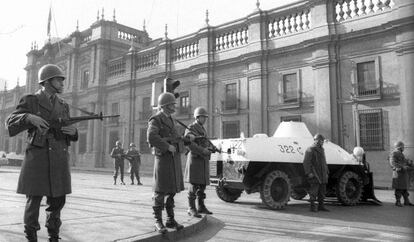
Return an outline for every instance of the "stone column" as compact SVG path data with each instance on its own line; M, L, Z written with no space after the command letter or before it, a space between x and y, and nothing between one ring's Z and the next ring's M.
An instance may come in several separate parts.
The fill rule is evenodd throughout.
M95 121L91 120L92 121L88 121L87 138L87 147L86 151L89 153L91 153L93 151L93 147L94 139L93 140L94 132L94 126ZM93 112L95 112L95 103L91 102L89 105L88 111ZM98 140L94 141L97 142L97 141Z
M405 144L405 150L404 152L407 157L414 160L414 111L413 107L414 101L414 41L414 31L411 29L406 29L404 32L397 36L398 41L403 43L397 51L399 66L401 72L400 91L401 116L402 122L401 139ZM391 143L392 144L398 140L392 140Z

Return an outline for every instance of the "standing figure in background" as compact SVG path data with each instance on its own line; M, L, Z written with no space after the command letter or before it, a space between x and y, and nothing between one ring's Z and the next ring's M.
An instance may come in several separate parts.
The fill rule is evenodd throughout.
M112 150L110 154L111 157L114 158L114 175L113 173L114 183L112 184L116 185L116 183L118 175L118 170L120 170L121 185L125 185L124 180L124 151L122 147L122 143L120 141L116 141L115 146Z
M408 191L409 185L409 170L413 168L413 161L405 158L403 152L405 147L403 142L399 141L394 144L395 149L391 152L389 161L393 171L392 182L392 188L395 189L395 197L396 201L395 205L402 208L401 199L402 195L404 199L404 205L409 206L414 206L409 200L409 195Z
M148 142L153 149L154 158L155 158L153 181L153 212L155 220L154 226L159 233L166 233L167 231L162 220L162 212L164 208L164 199L166 198L165 206L167 215L166 227L178 230L182 229L184 225L178 224L174 218L174 195L184 190L184 183L182 174L179 139L180 137L176 129L174 120L171 116L175 111L176 100L173 94L167 92L161 94L158 98L158 106L160 110L154 115L149 120L147 135Z
M326 190L326 186L328 182L328 176L329 170L326 161L325 152L322 146L324 142L325 138L320 134L316 134L314 137L314 144L312 145L306 150L303 163L304 169L305 174L310 185L309 191L308 191L310 198L310 209L312 212L323 211L329 211L324 205L324 201ZM314 201L318 200L318 206L317 208Z
M185 130L185 136L194 141L188 146L189 152L187 155L187 160L185 172L185 181L190 183L188 193L188 201L189 207L188 212L189 216L200 218L202 216L198 213L209 214L213 214L206 207L204 203L206 196L205 192L206 186L210 184L209 169L209 161L211 153L209 149L210 143L207 137L207 132L203 126L208 118L208 114L205 108L201 107L197 107L194 111L194 115L195 121ZM195 199L198 198L198 210L195 206Z
M130 165L130 171L131 185L134 185L134 175L137 181L137 185L143 185L140 180L139 171L139 170L141 163L140 154L138 150L137 151L136 146L134 143L130 143L129 148L125 156L129 161Z
M27 144L25 155L22 165L18 183L17 193L26 194L26 204L24 212L24 231L28 241L37 241L37 231L41 229L38 220L41 201L43 196L47 196L46 221L46 225L49 237L49 241L58 241L60 227L62 223L60 218L66 199L66 194L71 194L71 179L68 148L71 142L78 140L78 133L76 128L71 125L58 129L54 127L49 127L49 122L59 119L66 119L70 116L69 107L67 103L55 94L63 92L64 82L65 77L61 69L57 65L48 64L43 66L39 69L38 78L41 89L35 93L23 96L16 108L6 120L6 124L10 137L12 137L26 130L28 131Z

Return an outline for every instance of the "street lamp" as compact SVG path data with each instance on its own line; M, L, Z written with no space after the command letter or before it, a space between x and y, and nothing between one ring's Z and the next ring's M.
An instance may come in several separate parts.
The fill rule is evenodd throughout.
M351 99L352 104L353 120L354 132L356 146L360 146L360 133L359 120L358 107L358 103L357 94L358 90L357 86L358 84L356 76L356 72L357 70L355 61L351 61L351 76L350 78L352 87L352 91L350 99Z

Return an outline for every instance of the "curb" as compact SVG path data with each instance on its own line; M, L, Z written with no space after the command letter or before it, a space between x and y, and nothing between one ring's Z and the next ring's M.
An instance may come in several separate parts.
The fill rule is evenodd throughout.
M133 242L137 241L148 242L155 242L176 241L188 237L199 231L206 226L207 222L207 215L203 215L201 219L194 218L189 221L183 223L184 227L183 229L179 231L168 229L168 232L165 234L161 234L155 231L144 234L116 240L114 241L119 242ZM198 220L194 223L191 223L195 220Z

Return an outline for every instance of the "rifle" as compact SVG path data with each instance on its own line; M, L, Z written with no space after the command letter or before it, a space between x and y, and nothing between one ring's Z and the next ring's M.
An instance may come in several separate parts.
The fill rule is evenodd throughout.
M63 132L62 134L61 128L67 126L83 121L89 120L100 119L102 122L104 118L112 118L121 116L119 115L103 115L102 112L99 114L95 114L88 116L83 116L67 118L66 119L62 118L55 119L49 120L45 120L49 123L49 127L48 134L49 132L53 134L55 139L58 140L64 140L66 136ZM36 130L31 140L30 141L31 144L36 146L43 147L45 146L47 135L47 133L43 134L40 133L39 130Z
M209 145L210 146L206 148L213 153L219 152L217 153L222 153L221 149L219 149L212 143L208 137L200 136L195 136L195 139L204 139L208 141ZM180 121L178 120L174 120L183 127L193 132L195 132L195 131Z

